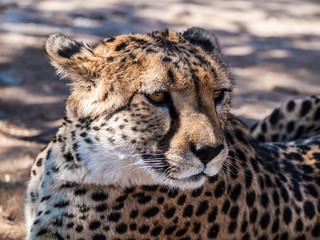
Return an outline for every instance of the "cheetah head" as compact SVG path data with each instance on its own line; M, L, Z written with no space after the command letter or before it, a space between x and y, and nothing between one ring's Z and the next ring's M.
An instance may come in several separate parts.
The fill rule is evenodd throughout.
M71 123L67 125L72 133L73 154L78 156L78 163L85 173L82 181L89 183L127 187L127 186L160 184L184 189L200 187L208 177L218 174L227 157L228 151L224 131L228 115L228 107L230 100L230 92L234 85L225 65L221 60L218 39L210 32L200 28L191 28L182 33L176 33L166 30L145 35L137 34L122 35L105 39L95 49L82 42L72 40L60 33L51 35L45 46L53 64L61 75L71 79L71 93L67 100L66 114Z

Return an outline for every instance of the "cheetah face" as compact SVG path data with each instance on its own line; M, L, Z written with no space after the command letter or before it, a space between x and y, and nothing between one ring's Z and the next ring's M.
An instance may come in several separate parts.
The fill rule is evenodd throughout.
M228 148L224 135L224 128L228 113L232 83L230 76L220 58L220 52L216 37L208 31L198 28L192 28L183 33L174 33L167 30L146 35L132 34L119 36L106 39L94 49L83 43L68 39L63 34L54 34L49 38L46 47L53 64L61 74L71 79L72 90L67 102L67 118L71 121L73 148L73 152L78 156L79 164L83 169L85 182L98 184L124 186L156 184L167 185L183 189L202 186L207 176L215 176L223 165L228 153Z

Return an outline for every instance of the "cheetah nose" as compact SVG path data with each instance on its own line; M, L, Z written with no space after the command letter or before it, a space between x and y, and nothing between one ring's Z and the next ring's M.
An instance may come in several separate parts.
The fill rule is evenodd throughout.
M199 158L201 162L205 165L209 162L215 157L224 149L224 145L223 144L216 146L218 147L204 146L198 149L197 150L195 146L192 142L191 147L191 151Z

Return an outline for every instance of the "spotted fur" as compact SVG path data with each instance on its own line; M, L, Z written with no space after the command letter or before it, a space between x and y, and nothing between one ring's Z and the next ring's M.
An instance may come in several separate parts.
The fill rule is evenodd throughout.
M295 99L287 102L278 108L273 111L272 114L251 128L251 132L252 136L253 136L262 142L292 141L300 139L305 139L320 135L320 96L310 96L312 97L307 97Z
M136 34L123 35L106 39L92 50L88 45L71 40L60 34L51 35L47 43L47 51L54 65L62 75L71 78L72 91L67 101L67 111L64 123L53 140L39 156L32 166L26 201L27 239L91 239L95 240L118 239L236 239L320 239L320 137L293 142L273 143L261 143L253 138L243 124L228 112L233 81L220 55L219 45L215 36L205 29L192 28L183 33L174 33L167 30L144 35ZM167 95L161 103L152 102L150 95L163 92Z

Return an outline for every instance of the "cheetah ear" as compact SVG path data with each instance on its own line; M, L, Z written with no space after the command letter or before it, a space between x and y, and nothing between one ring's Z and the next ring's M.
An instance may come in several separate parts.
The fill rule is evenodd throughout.
M85 43L76 41L71 39L67 37L61 33L53 33L49 38L46 43L46 50L51 60L52 65L56 67L59 73L65 77L69 77L75 81L83 80L92 81L92 77L91 70L96 61L95 60L95 56L92 49Z
M199 46L205 51L211 54L215 53L220 54L220 47L218 39L214 34L207 30L202 28L196 27L191 27L193 28L189 28L184 32L183 32L182 36L191 43Z

